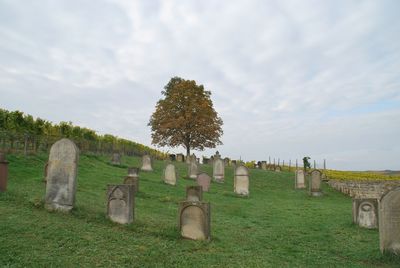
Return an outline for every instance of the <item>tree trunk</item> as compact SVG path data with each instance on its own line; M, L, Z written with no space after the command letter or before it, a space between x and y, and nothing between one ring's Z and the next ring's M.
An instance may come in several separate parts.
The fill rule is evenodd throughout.
M190 147L188 146L186 146L186 156L189 157L190 157Z

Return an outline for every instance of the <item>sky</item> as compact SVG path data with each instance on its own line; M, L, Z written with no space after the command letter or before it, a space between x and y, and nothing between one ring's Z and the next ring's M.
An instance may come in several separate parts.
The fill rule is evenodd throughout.
M214 107L224 122L223 145L202 152L195 151L197 156L208 156L219 150L222 156L246 160L268 160L269 157L292 162L308 155L320 166L325 158L328 168L347 170L400 170L400 0L359 1L345 0L286 1L254 0L205 1L64 0L52 1L0 0L0 108L21 111L53 122L70 121L77 125L94 129L100 134L109 133L151 146L151 131L147 124L164 87L172 77L177 76L195 81L211 91ZM164 148L159 149L172 153L185 152L183 148Z

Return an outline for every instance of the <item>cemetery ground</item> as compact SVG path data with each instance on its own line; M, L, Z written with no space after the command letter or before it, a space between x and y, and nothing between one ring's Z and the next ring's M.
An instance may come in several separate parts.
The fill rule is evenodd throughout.
M180 176L176 186L165 185L161 180L164 162L154 161L154 172L140 172L140 190L135 199L135 218L133 224L119 225L106 219L106 184L121 184L129 166L140 166L140 158L123 156L121 166L109 165L109 156L80 155L76 206L70 214L45 211L44 206L45 185L43 181L44 166L48 156L44 154L37 156L8 155L9 167L8 191L0 194L0 267L91 266L166 267L400 267L400 258L392 255L382 255L379 250L379 230L362 229L352 223L352 199L323 184L324 197L308 197L306 190L294 190L294 173L250 169L250 194L249 198L236 196L233 192L233 169L227 166L224 184L211 183L210 191L203 194L203 201L211 203L211 242L181 239L178 229L178 202L185 199L185 186L195 184L194 180L184 179L188 171L185 163L175 163ZM201 165L200 170L212 174L211 165Z

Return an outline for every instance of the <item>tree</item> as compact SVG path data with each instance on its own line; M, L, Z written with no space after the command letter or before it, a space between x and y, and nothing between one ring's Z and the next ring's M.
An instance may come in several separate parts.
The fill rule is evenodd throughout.
M311 168L311 166L309 162L309 161L311 158L307 156L306 156L304 157L303 158L303 162L304 170L305 174L307 172L307 168Z
M152 144L162 146L168 146L172 147L183 146L186 150L188 157L191 149L204 150L204 148L213 148L223 143L219 140L223 133L222 126L223 122L214 109L210 96L212 92L204 90L203 85L197 85L195 81L191 80L187 80L177 77L173 77L164 88L165 89L161 92L164 97L157 102L155 111L152 115L148 124L151 128Z

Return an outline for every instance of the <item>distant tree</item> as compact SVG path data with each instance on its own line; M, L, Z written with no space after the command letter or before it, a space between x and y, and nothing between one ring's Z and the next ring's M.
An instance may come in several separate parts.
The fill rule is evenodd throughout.
M309 161L311 158L307 156L305 157L303 157L303 162L304 170L305 174L307 172L307 168L311 168L311 165Z
M223 133L222 126L223 122L214 109L210 96L212 92L204 90L203 85L197 85L195 81L191 80L187 80L177 77L173 77L164 88L161 95L165 96L157 102L156 109L152 115L148 124L151 128L152 132L152 144L171 147L184 146L188 157L191 149L204 150L204 148L213 148L223 143L219 140Z

